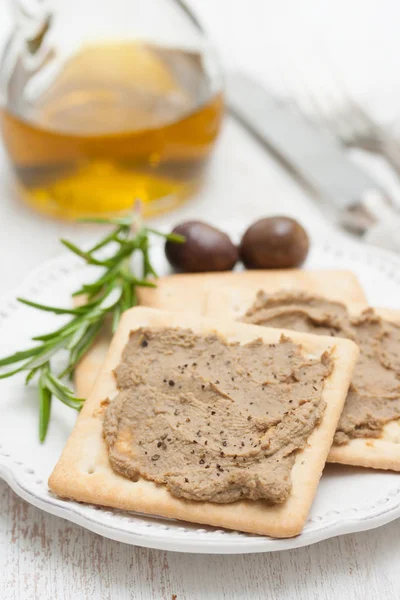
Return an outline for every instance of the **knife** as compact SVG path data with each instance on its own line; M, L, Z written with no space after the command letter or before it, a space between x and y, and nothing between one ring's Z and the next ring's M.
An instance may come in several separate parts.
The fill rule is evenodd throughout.
M285 166L292 176L321 202L329 216L340 226L371 243L400 252L400 214L394 207L381 185L376 182L370 174L350 159L341 145L331 136L293 110L286 101L279 100L270 93L260 84L244 74L234 72L226 74L226 94L228 107L232 115L251 132L254 137Z

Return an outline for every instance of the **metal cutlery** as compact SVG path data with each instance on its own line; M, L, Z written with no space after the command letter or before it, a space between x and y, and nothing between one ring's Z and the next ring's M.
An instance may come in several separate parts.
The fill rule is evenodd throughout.
M286 166L290 173L322 203L326 212L337 224L356 235L384 247L400 251L400 216L382 186L367 172L349 158L340 142L330 133L304 117L286 102L278 100L258 83L242 73L228 73L226 79L227 100L230 111L256 138Z

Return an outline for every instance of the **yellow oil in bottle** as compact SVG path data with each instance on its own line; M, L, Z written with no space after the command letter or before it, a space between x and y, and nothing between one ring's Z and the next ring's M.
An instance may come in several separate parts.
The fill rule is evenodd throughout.
M198 54L154 46L129 43L86 46L67 61L45 90L34 99L24 100L28 75L18 68L9 84L8 103L1 111L2 133L23 197L32 205L43 212L61 218L114 214L129 210L136 198L142 199L146 216L177 206L199 186L220 126L223 110L222 95L213 90Z

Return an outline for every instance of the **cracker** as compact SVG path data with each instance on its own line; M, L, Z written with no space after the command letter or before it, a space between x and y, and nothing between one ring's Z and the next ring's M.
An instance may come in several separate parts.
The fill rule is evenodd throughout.
M381 438L359 438L350 440L347 444L332 447L328 457L328 462L378 469L400 471L400 420L394 420L384 426ZM254 300L255 289L234 288L227 286L216 293L210 293L208 300L208 315L216 318L223 315L226 317L239 318L243 316ZM314 281L303 277L293 281L293 288L302 289L312 294L320 295L339 300L347 304L350 312L355 316L367 307L366 301L362 302L360 297L355 294L346 295L347 286L341 287L345 279L340 280L337 287L335 280L331 280L332 290L323 291L324 287L329 285L329 280ZM400 323L400 311L386 308L379 308L375 311L386 320Z
M112 336L111 322L107 321L100 331L91 347L80 360L75 370L74 375L75 391L77 396L81 398L87 398L92 390L97 377L106 357Z
M364 292L355 275L349 271L337 271L323 270L319 271L303 270L281 270L277 271L251 271L252 278L245 278L248 272L238 273L237 281L224 280L215 291L210 291L207 298L204 314L210 317L230 317L234 319L241 319L254 301L259 289L271 294L280 291L302 291L344 303L351 308L352 312L360 312L368 306Z
M124 313L119 328L112 341L104 365L92 391L84 406L60 459L49 480L49 487L59 496L85 502L206 524L279 537L290 537L300 533L308 515L342 409L355 362L358 356L358 349L352 341L259 327L226 320L213 320L186 313L171 313L138 306ZM261 501L240 501L230 504L218 504L185 500L172 496L165 487L143 479L133 482L115 473L109 464L106 446L102 434L104 407L102 403L108 398L113 398L117 392L113 371L120 361L122 352L131 331L140 327L165 327L188 327L197 333L218 332L228 340L246 343L260 337L266 343L277 343L282 333L286 334L308 354L319 355L326 350L331 350L334 363L332 373L326 380L322 395L327 404L322 420L309 437L307 446L297 454L292 471L292 491L286 502L280 505L270 506Z
M394 420L384 426L382 436L378 438L358 438L350 440L347 444L332 447L328 457L327 462L377 469L400 471L400 420ZM313 272L299 272L292 282L288 280L288 289L302 289L312 294L324 296L344 302L348 307L351 314L356 315L363 311L367 307L367 303L356 293L352 292L350 283L348 288L345 277L329 280L300 277L300 273L311 273ZM222 316L238 319L242 317L253 302L256 290L247 288L236 288L228 286L216 293L210 292L207 305L207 314L215 318ZM387 320L400 323L400 311L386 308L378 308L374 310L381 316ZM265 291L276 291L262 286ZM333 287L329 292L329 284ZM347 295L347 289L351 292Z
M237 318L243 314L252 303L258 290L262 289L270 293L283 289L299 289L354 305L356 311L366 308L367 304L363 290L355 275L351 271L285 269L287 270L259 270L236 272L193 274L180 274L162 277L157 282L157 288L138 288L138 298L140 304L165 310L190 312L214 317ZM75 370L75 383L78 396L86 398L92 387L106 355L111 336L107 339L106 330L95 342Z
M332 446L331 450L328 457L328 462L386 470L400 471L400 419L389 422L384 426L381 438L359 438L350 440L347 444L339 446ZM396 323L400 323L400 310L389 309L385 308L378 308L374 311L383 318Z
M177 274L160 278L157 282L157 288L138 288L139 303L148 306L165 310L180 311L188 311L213 317L213 310L216 315L225 317L223 300L212 309L208 304L208 292L213 291L217 293L215 297L218 304L218 293L228 287L237 288L242 292L233 298L233 307L236 299L247 306L251 305L257 292L261 289L270 293L292 289L302 290L347 303L358 304L364 309L367 305L365 294L357 278L352 272L343 270L316 270L285 269L281 270L251 270L235 272L192 274Z

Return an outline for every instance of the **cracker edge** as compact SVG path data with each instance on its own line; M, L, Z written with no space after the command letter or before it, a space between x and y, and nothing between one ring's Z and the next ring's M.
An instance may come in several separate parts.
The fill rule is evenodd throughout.
M400 472L400 441L397 443L388 439L376 438L358 438L350 440L347 444L340 446L332 446L331 450L328 457L328 462L384 470L390 470ZM396 323L400 323L400 310L385 308L374 308L375 312L383 318ZM390 431L394 424L399 427L399 437L400 435L400 418L386 424L383 429L384 434L390 435Z
M289 271L270 272L269 277L267 272L263 276L250 281L238 280L230 283L225 279L216 291L210 290L207 296L205 314L210 317L229 317L235 320L243 317L252 304L258 291L262 290L268 293L275 293L279 291L298 290L327 298L333 301L345 303L353 313L360 312L368 307L367 299L357 278L353 273L346 271L315 271L287 270Z
M341 300L346 303L359 304L361 308L368 307L367 300L362 287L354 273L348 270L335 270L282 269L278 270L249 270L233 272L200 273L190 274L175 274L159 278L157 282L157 288L138 288L138 297L140 304L166 310L187 310L209 316L214 316L209 313L207 293L214 289L218 292L228 287L240 287L245 290L250 287L252 296L251 303L258 289L264 289L268 292L276 292L284 286L295 287L337 300ZM222 309L218 316L227 317Z
M278 537L290 537L300 533L306 521L346 397L354 366L358 356L358 347L351 341L247 325L226 320L221 322L185 314L167 313L148 308L138 307L126 312L111 345L102 371L89 398L86 402L59 461L49 479L50 489L58 495L76 500L177 519ZM141 326L173 326L190 327L198 332L217 331L229 339L236 339L243 343L260 337L267 343L277 342L283 333L301 345L306 352L321 353L330 347L335 362L333 371L324 386L323 397L327 404L321 423L312 433L305 449L298 453L292 471L292 493L283 505L268 506L263 502L242 501L223 505L183 500L173 497L164 486L159 486L142 479L135 483L114 473L108 462L107 452L102 435L102 421L97 412L103 399L116 393L116 388L112 371L117 365L131 330ZM100 467L99 471L92 474L82 473L78 465L91 463L90 451L96 455L95 467ZM107 460L102 466L101 461L106 455Z

